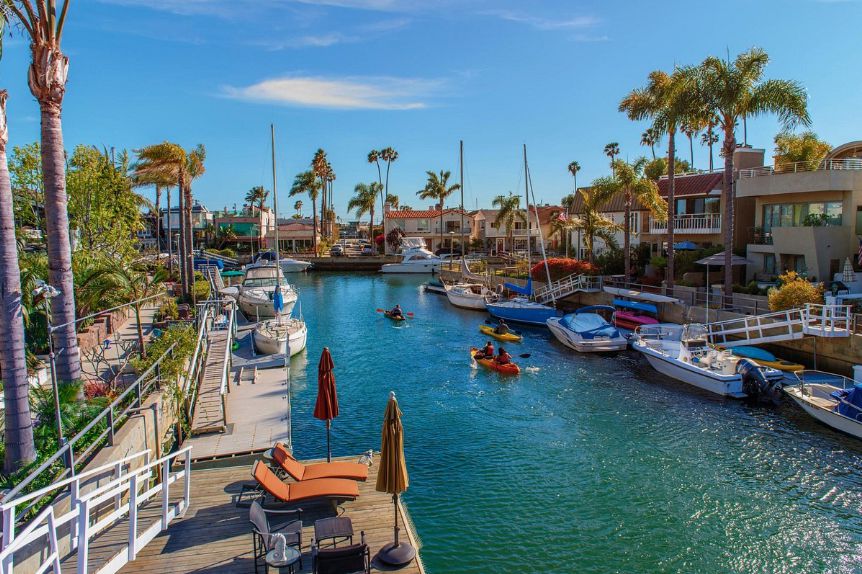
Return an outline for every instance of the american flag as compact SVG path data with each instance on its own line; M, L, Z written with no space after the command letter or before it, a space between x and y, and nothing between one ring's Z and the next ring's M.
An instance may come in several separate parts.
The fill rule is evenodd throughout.
M862 266L862 238L858 238L859 244L859 246L857 254L857 264L858 266Z

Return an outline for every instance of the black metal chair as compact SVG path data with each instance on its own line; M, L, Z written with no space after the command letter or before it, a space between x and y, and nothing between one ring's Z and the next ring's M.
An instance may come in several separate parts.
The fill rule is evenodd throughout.
M249 519L252 526L253 548L253 554L255 573L258 574L258 562L264 558L264 573L268 570L265 560L266 553L274 547L273 534L282 534L285 538L287 545L296 547L298 551L302 553L302 528L301 509L291 510L276 510L264 509L257 501L253 501L250 506ZM295 518L274 526L270 524L269 515L283 517L292 514ZM302 568L302 560L301 556L299 563Z
M365 535L364 530L361 534L361 543L339 547L319 548L318 544L312 543L313 574L370 574L371 570L370 550L365 542Z

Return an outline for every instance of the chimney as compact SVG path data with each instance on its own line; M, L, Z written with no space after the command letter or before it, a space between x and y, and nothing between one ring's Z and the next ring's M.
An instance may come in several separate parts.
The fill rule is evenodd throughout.
M390 212L391 208L391 204L388 202L387 201L384 205L384 214L386 214Z

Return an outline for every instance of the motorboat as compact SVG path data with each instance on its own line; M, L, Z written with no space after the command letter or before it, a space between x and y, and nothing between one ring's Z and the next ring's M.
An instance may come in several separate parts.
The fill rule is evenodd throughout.
M401 261L397 263L384 264L381 268L381 273L433 273L438 271L443 262L441 258L423 247L410 247L401 251Z
M307 341L307 325L302 319L280 317L259 322L254 330L253 336L255 348L260 354L281 354L289 356L293 356L305 349Z
M245 267L253 266L257 264L265 263L274 264L278 261L284 273L296 273L305 271L313 265L310 262L278 256L272 251L263 251L257 253L250 264Z
M502 301L496 301L486 300L486 309L493 317L507 321L535 325L540 325L545 326L550 318L557 316L557 310L553 307L547 306L531 300L526 297L516 297L511 299Z
M445 286L447 298L451 304L457 307L467 309L480 310L484 311L486 307L486 300L494 299L495 293L482 284L478 283L458 283Z
M628 345L628 340L614 325L603 317L600 312L610 313L613 319L614 307L602 305L584 307L561 318L555 317L547 319L547 325L554 336L562 343L568 347L580 352L609 352L625 350Z
M751 360L733 355L730 350L717 349L709 345L707 328L700 324L690 324L679 327L658 324L639 327L634 334L633 348L642 353L653 368L670 377L716 394L736 398L766 398L775 401L780 394L781 382L783 375L780 371L758 365Z
M840 375L817 371L804 370L795 373L798 383L784 387L784 392L810 415L827 426L862 440L862 385Z
M258 264L247 267L244 278L239 288L237 299L240 309L249 320L258 320L262 318L272 318L276 316L273 299L277 286L281 291L283 302L283 307L281 314L289 315L298 299L296 291L287 283L280 268L275 265Z

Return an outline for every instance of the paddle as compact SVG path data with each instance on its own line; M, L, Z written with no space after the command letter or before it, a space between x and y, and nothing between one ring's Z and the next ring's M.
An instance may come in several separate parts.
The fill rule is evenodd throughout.
M405 315L412 318L414 317L414 313L412 312L407 312L403 314ZM388 311L377 307L376 312L381 312L385 313L388 312Z
M530 353L523 353L519 355L520 358L524 358L524 359L532 357Z

